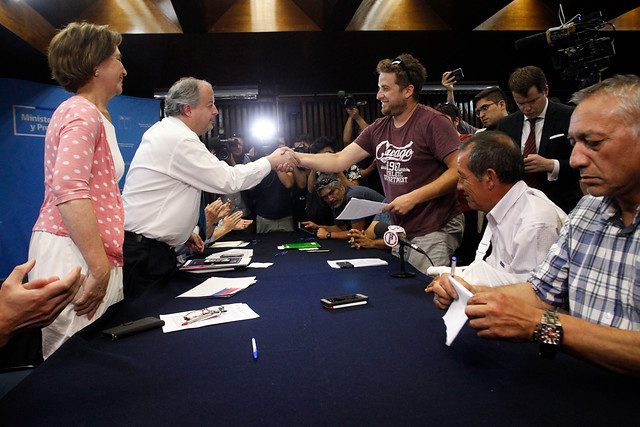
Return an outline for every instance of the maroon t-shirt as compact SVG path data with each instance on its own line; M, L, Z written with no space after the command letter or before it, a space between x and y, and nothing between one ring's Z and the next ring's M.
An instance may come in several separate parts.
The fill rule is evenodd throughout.
M377 120L363 131L356 140L357 144L376 158L378 170L387 201L391 202L398 196L405 194L432 182L448 169L443 159L457 149L460 143L459 137L451 123L444 115L425 105L419 104L410 118L401 128L395 128L392 117L386 116ZM391 214L393 223L405 228L408 238L424 235L442 228L450 219L459 214L460 210L455 191L451 191L449 194L417 205L406 215Z

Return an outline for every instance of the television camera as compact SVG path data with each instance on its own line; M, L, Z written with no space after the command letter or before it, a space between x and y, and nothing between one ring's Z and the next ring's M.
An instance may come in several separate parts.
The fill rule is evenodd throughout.
M599 81L601 72L607 69L615 52L614 46L614 25L603 20L601 11L583 15L577 15L568 22L564 22L562 7L560 7L561 26L551 28L544 32L520 39L514 43L517 50L526 49L545 42L553 51L551 58L553 68L559 70L562 78L566 80L575 79L581 88L589 86ZM601 31L607 27L613 31Z

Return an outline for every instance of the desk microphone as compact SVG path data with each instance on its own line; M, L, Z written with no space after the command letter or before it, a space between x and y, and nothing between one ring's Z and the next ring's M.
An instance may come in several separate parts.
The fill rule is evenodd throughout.
M409 241L406 237L405 231L402 227L393 225L386 224L385 222L378 222L374 227L374 233L377 238L383 238L386 245L393 248L399 244L403 246L406 246L426 256L432 266L434 265L428 254L423 249Z

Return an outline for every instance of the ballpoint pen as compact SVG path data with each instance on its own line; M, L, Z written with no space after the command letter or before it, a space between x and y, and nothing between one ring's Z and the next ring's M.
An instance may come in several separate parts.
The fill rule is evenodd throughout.
M451 276L453 276L455 275L455 271L457 262L457 259L454 255L451 259Z
M252 338L252 352L254 360L257 360L258 356L258 352L256 343L255 338Z

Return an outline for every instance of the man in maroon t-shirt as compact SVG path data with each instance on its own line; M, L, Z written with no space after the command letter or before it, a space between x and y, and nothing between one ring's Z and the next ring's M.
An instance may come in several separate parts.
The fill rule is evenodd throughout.
M426 71L419 61L409 54L404 54L393 60L385 59L379 62L377 69L379 74L377 99L381 102L381 110L385 117L379 119L363 130L354 143L349 145L339 153L318 155L296 153L302 166L333 173L370 155L375 156L386 199L391 201L385 210L390 212L393 223L404 227L411 242L425 250L436 265L446 265L461 241L464 222L456 198L458 136L445 116L429 107L418 103L419 94L426 77ZM431 263L422 255L410 250L409 262L424 273Z

